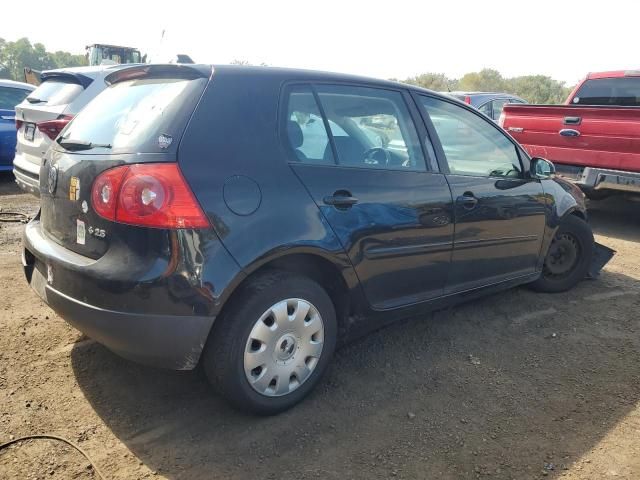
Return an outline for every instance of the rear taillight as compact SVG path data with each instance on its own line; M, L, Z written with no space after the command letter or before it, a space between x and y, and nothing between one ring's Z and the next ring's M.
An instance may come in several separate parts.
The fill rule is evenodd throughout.
M471 97L469 96L465 96L464 99L464 103L469 104L471 104Z
M61 115L54 120L40 122L36 124L38 129L44 134L48 136L51 140L55 140L56 138L68 123L73 119L73 115Z
M498 122L499 126L504 128L505 116L504 110L500 115L499 118Z
M15 122L16 130L20 130L20 129L24 122L22 120L18 120L16 117Z
M120 166L107 170L100 174L94 182L91 195L93 208L100 216L115 222L148 227L173 229L178 228L208 228L210 224L187 184L176 163L148 163Z

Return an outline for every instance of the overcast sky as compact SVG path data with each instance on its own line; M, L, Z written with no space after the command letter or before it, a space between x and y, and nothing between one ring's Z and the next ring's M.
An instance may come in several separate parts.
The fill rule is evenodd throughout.
M2 1L0 37L11 40L26 36L34 42L42 42L49 49L83 53L85 45L92 43L112 43L139 47L142 51L157 54L162 30L166 30L164 49L189 54L199 63L227 63L237 58L254 63L345 72L383 78L403 78L425 72L442 72L453 78L487 67L497 69L504 75L545 74L573 85L589 71L640 68L638 30L640 0L553 0L515 1L485 0L429 1L388 0L383 2L346 0L250 1L239 0L211 1L175 0L171 1L69 0L59 2L32 0L28 2Z

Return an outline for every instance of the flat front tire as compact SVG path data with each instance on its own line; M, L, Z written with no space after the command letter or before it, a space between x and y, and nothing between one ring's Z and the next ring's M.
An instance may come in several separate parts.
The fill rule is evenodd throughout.
M591 228L587 222L574 215L569 215L562 222L555 234L545 258L541 277L530 285L536 291L553 293L562 292L570 289L587 276L594 249L594 238Z
M337 330L335 309L331 300L323 288L311 279L295 274L278 271L262 273L250 280L232 300L228 308L216 322L205 349L203 360L205 371L214 388L236 408L251 413L266 415L276 414L291 407L303 399L318 383L334 352Z

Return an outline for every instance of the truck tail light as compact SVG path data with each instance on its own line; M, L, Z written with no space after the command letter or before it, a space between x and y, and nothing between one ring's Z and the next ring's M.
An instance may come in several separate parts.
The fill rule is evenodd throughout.
M93 209L102 217L115 222L146 227L171 229L186 228L209 228L210 223L199 205L181 173L177 163L147 163L119 166L102 172L94 181L91 194Z
M19 131L24 122L22 120L18 120L16 117L15 122L16 131Z
M56 138L68 123L73 119L73 115L59 115L56 119L48 121L40 122L36 124L37 128L44 134L48 136L51 140L55 140Z
M500 127L504 128L505 119L505 115L504 111L500 114L499 118L498 123Z

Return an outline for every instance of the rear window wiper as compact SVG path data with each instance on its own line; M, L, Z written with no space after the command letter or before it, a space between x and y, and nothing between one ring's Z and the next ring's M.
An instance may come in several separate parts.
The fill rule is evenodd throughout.
M102 148L111 149L113 145L109 144L94 143L87 141L81 140L67 139L61 138L57 143L67 150L71 151L75 151L88 150L95 148Z
M26 99L28 102L33 104L38 103L46 103L47 101L48 100L44 100L34 97L27 97Z

